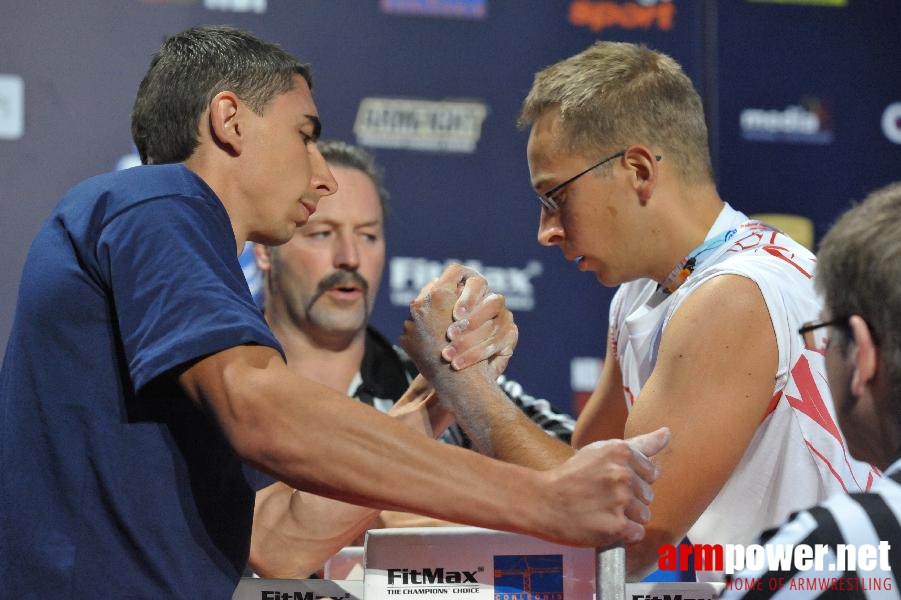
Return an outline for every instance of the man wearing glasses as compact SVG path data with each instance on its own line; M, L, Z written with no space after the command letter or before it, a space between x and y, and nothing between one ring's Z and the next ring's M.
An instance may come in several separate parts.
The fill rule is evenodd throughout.
M823 320L805 325L800 331L808 348L825 355L829 385L834 399L837 417L851 453L883 470L886 477L868 494L836 494L820 505L798 514L776 532L765 533L762 542L772 545L828 545L835 553L844 543L858 550L865 545L875 548L888 542L888 566L882 559L871 561L873 569L862 569L863 561L833 571L828 567L839 564L830 557L819 568L801 569L793 562L788 569L738 573L735 577L758 578L763 582L753 596L788 595L812 581L836 581L829 587L808 593L806 597L829 595L845 597L897 596L896 566L901 566L901 528L898 517L901 513L901 419L898 405L901 385L901 324L899 309L901 298L901 183L896 183L872 193L863 203L847 211L824 237L820 247L816 286L824 298ZM735 592L730 598L742 596L744 592Z
M671 58L639 45L601 42L538 73L521 111L520 124L531 128L527 154L532 182L541 203L538 242L558 248L579 270L591 272L606 286L620 286L610 308L607 356L597 387L577 423L573 444L578 448L595 440L630 436L666 425L674 432L670 448L655 459L663 474L655 487L653 517L643 541L626 547L629 577L638 578L656 568L661 544L676 544L686 536L692 544L748 544L759 531L836 491L867 489L877 474L848 456L831 414L821 353L806 351L796 330L820 312L820 303L811 284L815 258L807 249L766 224L754 221L722 201L715 188L701 100L688 77ZM465 406L454 410L466 427L490 432L495 440L504 439L505 423L483 411L467 423ZM721 579L719 571L698 571L699 580ZM535 450L521 447L511 460Z

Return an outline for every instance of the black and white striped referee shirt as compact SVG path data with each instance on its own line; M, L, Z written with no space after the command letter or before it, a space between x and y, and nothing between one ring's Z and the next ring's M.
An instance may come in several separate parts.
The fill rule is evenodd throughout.
M810 509L795 514L781 528L764 533L759 544L820 547L827 550L821 568L800 570L795 560L788 569L763 568L736 573L721 596L723 600L772 598L777 600L818 598L829 599L878 599L901 598L895 568L901 571L901 459L887 469L882 479L867 493L839 494ZM871 570L864 569L855 555L864 546L877 547L888 542L887 561L879 559L869 560Z

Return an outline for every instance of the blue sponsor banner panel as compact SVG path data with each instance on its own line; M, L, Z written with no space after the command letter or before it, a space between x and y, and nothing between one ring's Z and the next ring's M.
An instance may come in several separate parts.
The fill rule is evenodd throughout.
M857 2L845 0L749 0L723 3L717 19L716 77L718 139L717 150L720 191L724 197L747 212L790 214L811 220L814 245L842 211L874 189L901 177L901 70L895 67L901 46L897 35L901 24L901 3L888 0Z
M516 114L536 71L601 39L644 42L679 59L707 100L721 189L726 199L748 212L797 213L813 221L817 236L849 201L898 176L901 151L901 70L895 68L901 12L898 2L799 2L652 0L382 0L93 0L48 0L8 7L0 26L0 234L6 242L5 268L0 271L0 344L8 336L22 263L32 236L63 192L84 177L135 164L128 117L136 88L163 36L200 24L233 24L277 42L313 66L315 98L323 120L323 136L366 145L384 168L392 199L387 231L389 258L373 322L391 338L398 336L409 300L451 260L466 262L482 270L516 313L522 338L508 372L530 392L574 413L593 385L604 350L608 303L613 293L535 241L540 206L530 186L525 157L526 132L515 129Z
M494 588L495 600L564 600L563 572L563 555L495 555L494 560Z

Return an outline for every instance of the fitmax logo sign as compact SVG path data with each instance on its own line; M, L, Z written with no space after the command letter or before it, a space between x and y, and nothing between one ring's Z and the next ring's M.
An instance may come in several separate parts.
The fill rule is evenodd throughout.
M478 584L475 571L447 571L441 566L434 569L424 568L422 570L402 568L388 569L388 585L415 585L430 584L434 585L453 584Z
M398 256L391 259L389 265L390 302L395 306L406 306L416 297L423 286L441 275L449 264L459 262L480 272L487 280L492 290L504 295L507 307L513 310L529 311L534 309L535 300L532 279L542 274L543 264L537 260L529 261L523 268L495 266L486 266L481 261L433 260L424 258Z
M292 592L284 592L268 590L261 591L261 600L350 600L351 596L348 592L341 596L325 595L309 591L302 592L298 591Z

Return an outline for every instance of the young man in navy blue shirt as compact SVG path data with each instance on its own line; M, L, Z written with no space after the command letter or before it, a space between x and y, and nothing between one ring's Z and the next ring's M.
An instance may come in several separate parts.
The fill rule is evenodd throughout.
M233 28L194 28L165 40L139 88L131 126L144 166L90 179L71 189L39 231L26 260L14 322L0 377L0 579L8 596L228 597L246 565L255 488L243 467L246 463L295 487L353 503L406 510L459 522L526 533L561 542L590 545L641 537L655 469L646 458L666 443L666 431L630 442L613 442L586 449L557 469L537 470L511 465L429 440L370 408L288 371L279 345L252 301L236 257L246 240L269 244L285 243L316 208L318 198L335 191L334 180L316 146L321 129L307 67L275 46ZM437 285L460 295L456 313L474 324L495 316L503 330L510 316L503 308L478 302L485 280L453 266ZM431 374L454 367L437 355L429 366ZM464 331L451 342L459 351L475 341ZM455 367L487 357L457 354ZM462 377L475 382L487 375L480 367Z

